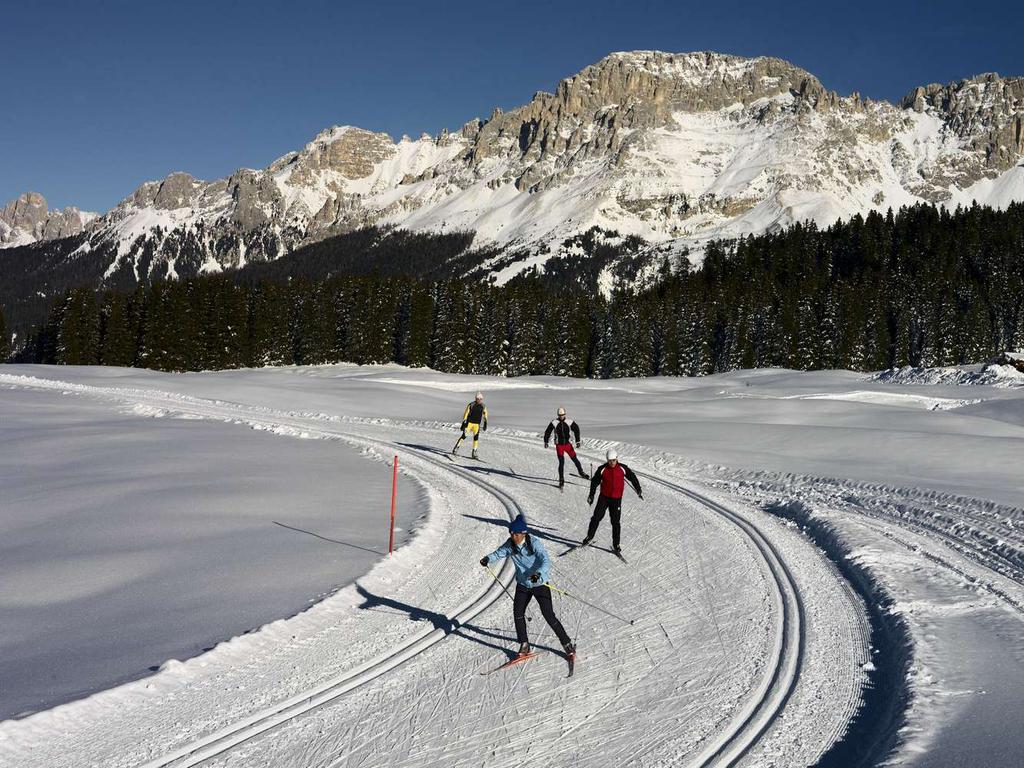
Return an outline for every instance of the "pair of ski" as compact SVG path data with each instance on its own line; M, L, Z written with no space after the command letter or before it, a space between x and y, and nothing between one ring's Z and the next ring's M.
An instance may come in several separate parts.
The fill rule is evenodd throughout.
M580 543L571 546L559 554L559 557L565 556L579 549L589 546L589 544ZM613 551L613 554L624 563L628 565L628 562L624 556L619 552Z
M524 654L519 654L510 660L495 668L483 671L479 674L486 676L524 663L544 653L543 651L534 651ZM568 664L568 671L567 678L571 678L574 674L575 660L575 653L565 656Z
M447 458L454 463L455 457L460 455L454 450L450 454L446 454ZM477 461L482 462L483 460L476 456L470 456L466 458Z

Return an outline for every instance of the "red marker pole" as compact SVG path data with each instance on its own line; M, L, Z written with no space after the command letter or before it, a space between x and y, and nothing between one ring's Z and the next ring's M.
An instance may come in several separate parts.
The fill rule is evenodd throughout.
M397 492L397 481L399 460L397 455L395 455L393 465L393 478L391 502L389 541L389 554L390 556L393 552L395 515Z

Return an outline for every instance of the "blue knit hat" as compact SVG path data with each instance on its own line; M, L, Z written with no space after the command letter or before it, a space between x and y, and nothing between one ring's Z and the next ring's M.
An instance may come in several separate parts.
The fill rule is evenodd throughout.
M510 533L520 533L524 534L527 533L527 524L522 514L520 514L510 523L509 527Z

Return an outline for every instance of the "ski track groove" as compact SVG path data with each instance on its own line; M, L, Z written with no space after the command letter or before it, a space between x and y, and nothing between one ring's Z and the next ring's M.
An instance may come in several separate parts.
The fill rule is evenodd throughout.
M700 766L733 766L742 759L781 716L786 704L794 692L800 675L805 643L805 610L800 591L781 554L766 536L750 521L700 493L645 472L637 472L638 476L644 477L674 492L687 497L736 525L760 553L774 582L778 598L783 608L781 618L782 650L773 661L771 684L755 707L737 727L734 720L724 735L719 734L711 741L715 749L709 756L705 748ZM723 655L725 650L715 612L709 601L709 610ZM702 593L707 595L707 579L698 547L697 555L703 589ZM503 436L507 441L525 442L525 438ZM702 516L702 527L707 531L707 517Z
M782 629L784 633L783 646L791 657L791 662L781 656L776 659L774 673L784 676L775 682L747 721L716 750L705 764L709 764L721 755L726 758L725 766L735 765L757 742L780 717L797 684L803 660L805 640L805 610L800 591L782 556L766 536L754 525L739 515L705 496L648 474L650 479L693 499L726 517L742 527L754 545L763 553L783 602ZM747 723L755 723L756 730L751 734ZM763 717L760 723L753 722L759 716ZM775 697L771 695L773 689L779 691ZM771 567L773 559L776 567Z

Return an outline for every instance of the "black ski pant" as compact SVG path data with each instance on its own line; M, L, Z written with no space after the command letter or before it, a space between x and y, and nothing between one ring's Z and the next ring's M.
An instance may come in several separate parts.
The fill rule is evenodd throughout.
M534 587L526 587L517 583L514 600L514 620L518 643L529 643L525 614L528 604L532 597L536 599L543 617L554 632L563 646L570 644L570 639L563 626L554 613L550 588L545 585Z
M577 469L578 473L582 476L584 473L581 463L574 452L570 452L571 448L568 450L557 450L558 458L558 474L560 483L564 481L565 454L569 454Z
M618 549L620 545L621 523L621 498L612 498L604 495L600 495L590 521L586 539L589 543L594 537L606 511L609 512L612 529L613 548Z

